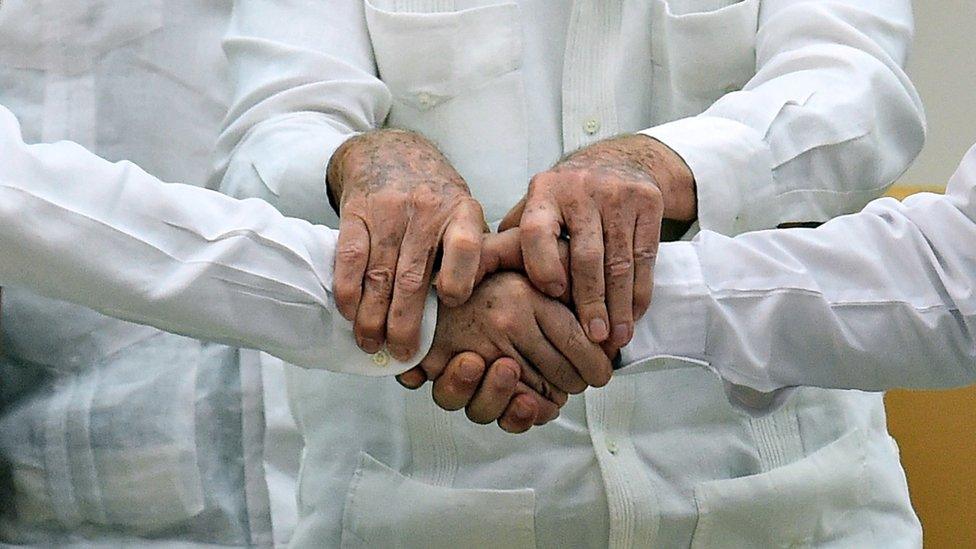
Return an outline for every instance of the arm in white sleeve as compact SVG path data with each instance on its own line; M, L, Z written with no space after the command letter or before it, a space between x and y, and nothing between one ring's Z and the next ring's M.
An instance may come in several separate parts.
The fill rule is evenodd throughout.
M705 231L692 242L665 244L660 254L654 305L638 326L634 341L622 352L623 373L675 364L651 359L678 355L708 367L730 384L768 393L794 386L882 390L898 387L938 389L976 383L976 208L976 147L972 148L951 181L945 196L926 193L909 197L902 203L888 197L872 202L863 212L838 218L818 228L761 231L732 238Z
M383 355L381 361L355 350L350 324L337 313L330 293L336 231L284 216L260 200L238 201L207 189L161 182L129 162L111 163L70 142L30 145L24 144L17 121L9 111L0 106L0 284L24 286L43 295L80 304L106 314L188 336L262 350L299 365L367 375L395 375L413 366ZM336 362L336 354L347 358Z
M756 46L757 73L741 90L727 94L701 114L651 128L642 132L662 141L683 157L695 175L701 229L732 235L752 230L770 228L789 222L823 222L835 216L856 211L883 192L904 171L921 149L924 139L924 116L921 101L902 68L912 39L913 24L911 1L809 0L763 0L758 4L759 22ZM695 59L677 59L673 63L696 63Z
M235 86L234 100L218 143L217 181L222 192L238 198L258 197L267 201L287 215L336 226L336 218L327 199L325 176L329 160L336 149L353 135L381 127L390 110L392 98L387 87L377 76L362 0L335 0L311 2L296 0L236 0L231 25L224 42ZM431 289L424 312L419 355L423 357L430 348L437 317L437 302ZM361 360L365 353L349 346L352 354L336 353L332 359L337 363Z
M218 146L217 178L222 192L239 198L256 197L268 201L284 214L321 223L334 222L326 193L325 176L328 163L335 150L352 135L380 127L391 109L391 95L385 84L377 77L362 0L337 0L310 2L295 0L237 0L224 43L236 92Z

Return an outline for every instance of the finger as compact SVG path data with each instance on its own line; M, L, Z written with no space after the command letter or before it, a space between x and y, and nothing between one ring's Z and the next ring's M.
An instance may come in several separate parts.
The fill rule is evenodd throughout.
M472 199L463 203L446 229L443 240L443 257L438 278L438 295L449 306L457 306L467 301L472 292L478 271L482 249L484 216L479 204Z
M434 401L442 408L449 411L454 411L466 407L472 399L481 382L485 372L486 366L482 357L476 353L470 352L464 352L451 359L441 375L434 383L432 392Z
M558 244L561 216L557 206L547 199L528 202L521 223L521 242L526 274L536 287L548 295L557 297L563 294L567 286L566 277L560 266Z
M377 221L370 227L370 247L369 258L363 282L363 293L356 316L354 331L359 346L368 353L378 352L384 343L386 334L386 323L391 301L398 258L407 223L399 224L407 218L402 211L396 211L399 203L389 202L390 213Z
M572 292L580 323L591 341L598 343L606 340L609 335L608 318L605 300L604 259L604 248L602 224L599 213L594 203L590 202L566 212L567 225L570 235L570 268L572 276Z
M507 231L520 225L521 218L522 218L526 202L526 198L523 197L503 218L497 229L499 233Z
M418 366L424 373L427 380L436 381L443 373L448 363L454 356L454 352L436 345L436 333L435 335L435 344L424 358L423 358Z
M521 234L519 227L496 234L484 234L479 268L475 284L479 283L485 276L501 270L515 270L520 271L524 269L523 264L520 238Z
M590 386L601 387L608 383L612 374L612 365L601 347L589 340L571 311L566 306L551 300L543 300L536 308L536 317L547 340L553 342L561 353L573 366L583 380Z
M489 368L480 386L466 409L467 417L475 423L486 424L497 420L507 407L515 391L519 378L519 365L510 358L504 357L495 361Z
M367 227L361 218L348 212L340 220L339 233L336 250L333 289L337 307L341 315L348 320L354 321L359 306L363 285L363 280L369 257L370 239Z
M415 230L408 224L397 262L395 281L386 322L386 336L390 353L398 360L407 361L414 355L418 347L421 325L437 247L437 234L419 229Z
M651 302L653 286L653 271L660 239L662 214L659 207L655 207L647 211L639 210L635 225L633 245L634 263L634 289L633 318L638 321L647 311Z
M552 383L527 359L521 354L510 341L502 351L502 355L512 358L520 367L520 383L525 385L535 393L558 407L562 407L568 400L568 392L558 388Z
M624 346L630 341L633 331L634 293L634 260L633 242L636 214L628 215L632 211L617 207L614 211L604 211L604 241L605 251L604 272L606 287L606 299L610 330L610 337L607 341L618 348Z
M538 412L537 399L527 394L520 394L516 393L513 397L501 416L498 420L498 424L504 431L515 434L526 432L536 423Z
M404 387L411 390L416 390L423 386L427 381L427 377L423 369L417 366L397 376L396 375L396 380Z
M587 385L575 368L546 337L537 325L538 318L531 328L523 330L517 334L512 334L512 340L519 352L551 383L560 390L576 395L586 389ZM567 309L566 314L572 314Z

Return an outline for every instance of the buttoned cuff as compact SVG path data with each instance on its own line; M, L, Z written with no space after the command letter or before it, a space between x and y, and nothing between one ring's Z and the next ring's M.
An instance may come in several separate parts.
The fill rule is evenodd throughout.
M688 242L661 243L654 271L654 286L652 303L646 315L636 323L634 336L631 342L621 350L619 360L620 370L614 375L625 375L665 369L707 367L705 352L708 292L704 282L699 261L692 243Z
M698 205L698 218L701 228L732 236L753 230L775 227L779 222L773 203L776 190L772 172L773 164L771 153L761 134L745 124L729 119L711 116L696 116L667 123L639 132L660 141L676 152L687 164L695 177Z
M690 368L704 368L722 379L727 398L733 407L750 416L759 417L777 410L792 394L792 387L769 392L761 392L749 387L755 384L745 380L733 370L719 366L720 361L712 362L707 351L707 334L709 323L709 304L712 298L704 279L695 242L675 242L661 244L655 268L653 299L649 312L637 322L632 342L623 348L614 363L615 375L630 375L655 371Z
M339 315L335 315L337 319L333 331L332 344L329 349L331 364L325 365L328 370L357 375L373 377L396 376L418 365L427 354L432 346L436 327L438 302L436 292L432 288L427 297L421 327L419 351L409 360L403 363L394 358L385 347L375 354L370 354L363 351L356 345L353 330L353 324Z

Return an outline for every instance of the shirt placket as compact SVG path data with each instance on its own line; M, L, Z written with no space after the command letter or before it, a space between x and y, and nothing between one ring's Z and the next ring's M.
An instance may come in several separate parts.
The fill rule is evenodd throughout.
M655 493L632 442L631 419L633 414L635 386L632 378L614 378L606 388L585 392L586 416L590 437L600 468L608 505L609 527L608 547L615 548L651 546L656 533L659 517ZM614 90L615 75L620 58L617 47L621 25L622 3L617 1L576 0L573 5L567 37L564 59L562 128L564 152L569 152L619 133Z

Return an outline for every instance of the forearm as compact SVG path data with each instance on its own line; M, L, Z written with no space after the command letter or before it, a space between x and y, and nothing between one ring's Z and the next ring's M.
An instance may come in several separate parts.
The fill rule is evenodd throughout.
M756 49L757 74L739 91L726 94L702 114L645 130L678 152L690 166L697 183L698 215L702 228L730 235L792 222L822 222L834 216L859 210L898 177L920 150L924 137L924 119L920 100L902 68L911 39L911 5L906 0L868 8L856 2L772 1L761 4Z
M233 20L224 42L235 84L235 94L226 124L218 142L218 170L214 186L237 198L260 197L288 215L334 225L335 218L328 203L326 191L326 169L335 150L350 137L381 126L390 108L390 93L376 76L361 2L345 0L311 3L287 1L237 0Z
M766 231L730 238L706 231L691 243L677 243L661 247L654 305L638 326L634 342L623 351L623 372L678 364L652 358L677 355L707 366L728 382L766 392L797 385L869 390L884 390L897 387L932 388L957 386L976 382L976 302L970 290L976 268L976 255L966 243L976 239L976 154L972 151L950 184L948 196L922 195L911 197L902 204L890 199L875 201L862 213L838 218L818 228Z
M71 143L24 145L12 114L0 108L0 142L5 155L0 175L0 246L6 259L0 266L0 284L21 285L50 297L71 301L117 317L198 338L261 349L304 366L367 373L395 374L392 366L379 372L369 356L355 350L349 325L335 314L330 289L336 235L332 230L283 216L267 204L257 200L239 201L201 188L160 182L129 162L110 163Z

